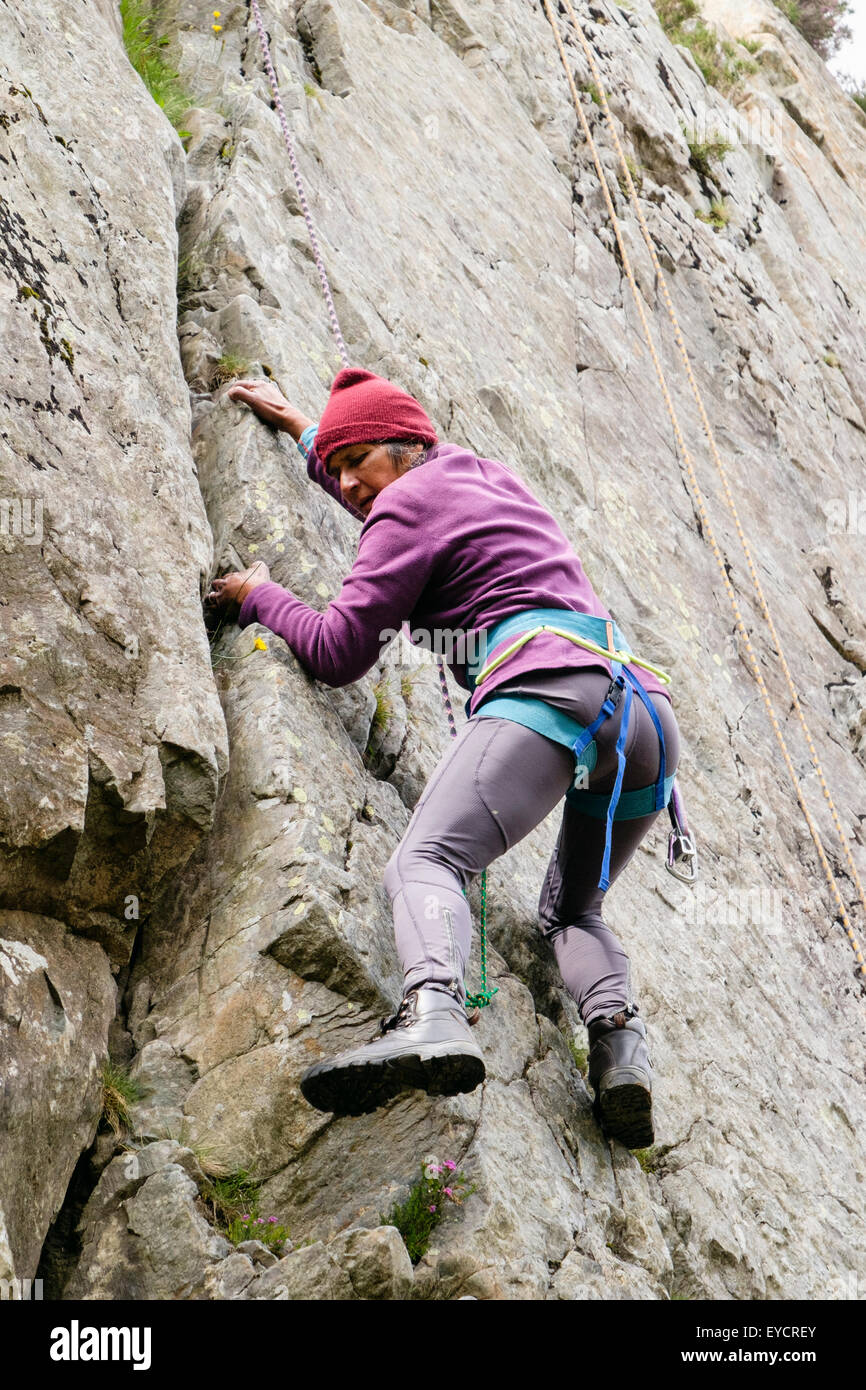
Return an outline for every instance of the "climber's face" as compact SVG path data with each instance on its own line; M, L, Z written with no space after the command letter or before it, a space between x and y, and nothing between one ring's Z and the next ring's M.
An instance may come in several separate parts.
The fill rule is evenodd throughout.
M385 445L373 443L358 443L341 448L330 455L327 465L328 473L339 480L342 497L366 517L377 495L411 466L409 460L399 466L394 464Z

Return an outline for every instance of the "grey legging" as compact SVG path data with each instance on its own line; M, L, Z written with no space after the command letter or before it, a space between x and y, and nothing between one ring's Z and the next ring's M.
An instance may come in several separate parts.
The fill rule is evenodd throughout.
M513 720L477 715L469 720L437 766L416 806L407 831L386 867L385 884L393 909L397 950L404 970L404 989L437 984L465 998L464 975L471 944L471 913L462 891L469 881L546 818L564 796L575 775L572 751ZM539 898L539 926L553 948L566 987L578 1005L584 1023L631 1003L628 956L601 916L603 894L598 887L605 837L605 822L582 814L566 800L560 831ZM602 667L529 673L496 688L496 695L521 693L543 698L587 726L597 714L610 682ZM658 776L658 738L647 710L637 698L633 699L623 791L647 785ZM595 736L599 757L587 784L590 792L610 791L616 774L615 745L623 710L623 701ZM609 878L611 882L620 874L660 812L613 823ZM679 735L671 704L663 695L652 696L664 732L668 775L676 769L679 756Z

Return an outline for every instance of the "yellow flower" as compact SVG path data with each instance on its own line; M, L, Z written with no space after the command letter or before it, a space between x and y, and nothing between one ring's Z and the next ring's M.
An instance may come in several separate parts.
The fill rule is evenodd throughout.
M221 12L217 10L212 12L215 19L219 19L221 16Z
M261 650L266 651L268 650L267 644L264 640L260 638L256 638L254 643L254 647Z
M222 31L223 26L216 24L212 25L212 31L216 34Z

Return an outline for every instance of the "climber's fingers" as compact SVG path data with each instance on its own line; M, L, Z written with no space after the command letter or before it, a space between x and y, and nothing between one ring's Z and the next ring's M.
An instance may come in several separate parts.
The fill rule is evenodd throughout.
M227 613L236 605L240 605L251 589L269 581L269 569L263 562L259 561L243 572L233 572L227 575L213 580L210 590L203 601L209 609Z
M286 398L276 385L271 381L242 380L232 384L227 393L229 399L248 405L256 415L267 423L278 424L284 419L289 404Z

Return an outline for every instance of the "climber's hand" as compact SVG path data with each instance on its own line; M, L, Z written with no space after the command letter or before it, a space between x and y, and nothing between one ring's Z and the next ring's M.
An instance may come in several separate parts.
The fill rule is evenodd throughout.
M251 590L270 580L268 567L260 561L243 572L234 572L213 581L210 592L206 595L205 604L209 609L230 618L237 616L243 601Z
M245 380L234 383L226 393L230 399L248 405L261 420L282 429L288 428L288 421L297 414L274 382L266 380Z

